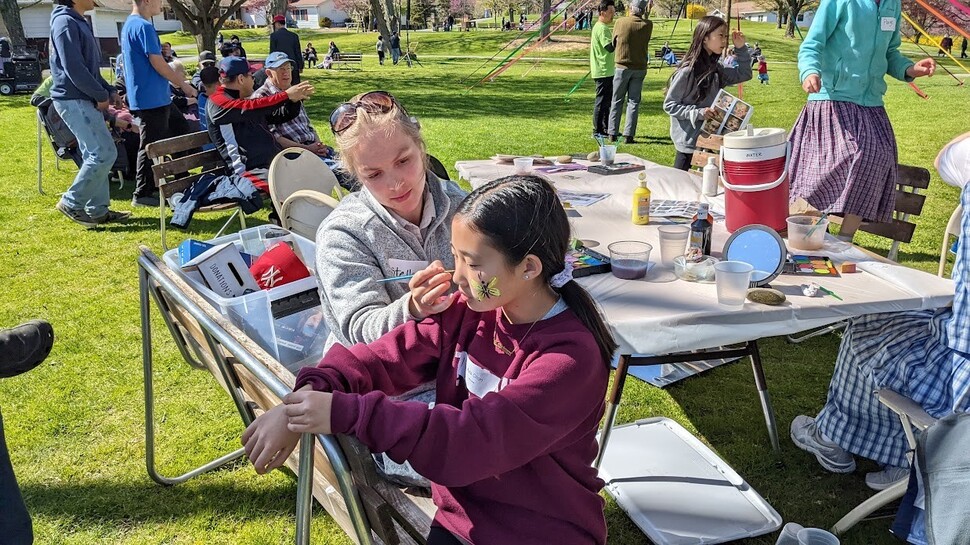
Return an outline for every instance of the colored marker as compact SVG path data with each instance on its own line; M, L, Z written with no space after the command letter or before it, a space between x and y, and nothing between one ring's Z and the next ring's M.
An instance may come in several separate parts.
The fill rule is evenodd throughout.
M409 280L416 275L412 274L410 275L405 275L393 277L382 279L377 280L377 283L384 283L389 282ZM443 272L449 273L453 273L455 270L447 270Z

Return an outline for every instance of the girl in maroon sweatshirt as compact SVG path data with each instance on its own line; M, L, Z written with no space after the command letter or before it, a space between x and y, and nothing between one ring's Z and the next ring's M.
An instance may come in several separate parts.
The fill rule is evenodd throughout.
M617 346L588 293L573 280L565 261L569 237L569 222L552 186L541 178L527 176L498 179L472 192L459 207L451 226L457 290L448 309L421 322L408 321L374 342L350 347L335 345L316 368L303 368L284 404L260 416L243 435L247 453L260 473L280 466L296 446L300 433L350 433L371 448L397 461L409 460L414 468L433 482L433 498L438 508L428 544L605 544L604 502L598 493L603 484L592 465L597 450L596 431L603 412L609 361ZM430 379L438 383L435 406L391 399Z

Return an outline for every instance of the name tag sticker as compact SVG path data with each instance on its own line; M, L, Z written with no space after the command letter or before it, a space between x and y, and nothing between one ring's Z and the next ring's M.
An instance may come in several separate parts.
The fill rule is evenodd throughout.
M881 30L889 32L895 31L896 27L896 18L892 17L881 17Z
M408 260L389 258L387 264L389 271L388 277L412 275L428 267L430 263L428 261ZM407 280L401 281L406 284Z

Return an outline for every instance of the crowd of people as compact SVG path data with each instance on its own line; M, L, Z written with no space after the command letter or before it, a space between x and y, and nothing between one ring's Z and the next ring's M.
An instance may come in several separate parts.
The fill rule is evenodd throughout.
M318 232L316 265L325 319L331 333L323 361L298 373L295 390L280 405L259 416L242 435L247 454L260 474L283 465L303 433L351 433L376 453L379 470L402 485L431 486L437 508L428 545L480 543L606 543L602 482L592 466L610 366L617 345L590 296L574 279L565 259L569 241L569 220L550 182L532 175L497 179L469 193L432 173L419 121L394 96L382 91L365 92L337 106L328 119L338 152L323 142L303 106L315 90L299 73L318 59L311 43L304 49L281 15L277 17L259 82L236 35L220 45L221 60L204 50L191 80L169 44L161 44L150 19L161 12L161 0L136 0L122 30L121 78L114 85L101 78L99 47L84 16L95 0L57 0L51 19L51 106L76 137L82 166L56 209L86 228L126 220L130 213L110 210L106 178L119 153L108 123L137 135L133 206L158 206L157 187L144 149L148 144L200 128L206 130L234 179L266 192L268 166L283 149L296 146L313 152L330 167L338 154L343 170L360 185L323 223ZM799 416L791 424L791 439L832 472L854 471L854 455L873 459L886 467L866 478L872 488L885 488L909 474L900 424L869 395L877 386L904 390L934 416L970 409L970 183L970 132L952 141L938 156L936 166L945 182L961 187L965 215L955 269L956 297L951 308L855 318L843 339L826 405L816 417ZM859 221L887 219L894 200L896 144L882 101L887 74L903 81L934 74L934 60L910 61L899 53L899 6L823 0L799 53L800 80L809 99L792 132L792 195L819 212L845 214L842 235L850 239ZM769 83L765 56L719 16L698 20L688 50L671 74L663 103L676 152L675 168L687 169L704 121L715 115L713 103L719 90L751 79L756 65L761 83ZM616 12L615 0L601 0L591 38L590 65L596 88L593 134L634 144L652 26L646 0L631 2L630 13L610 27ZM36 366L51 349L53 330L36 324L0 333L0 376ZM0 497L17 507L17 529L24 530L19 493L0 488ZM405 282L378 282L397 273L403 263L419 272ZM0 423L0 477L10 471ZM400 39L395 33L388 44L395 65L400 58ZM332 41L322 63L340 56ZM850 63L841 52L850 48L861 53ZM382 64L385 45L380 37L376 45Z

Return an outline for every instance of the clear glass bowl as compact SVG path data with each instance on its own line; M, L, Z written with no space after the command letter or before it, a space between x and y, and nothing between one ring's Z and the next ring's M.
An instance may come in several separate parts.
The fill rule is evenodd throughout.
M673 259L674 267L674 272L678 279L690 282L713 282L715 277L714 264L720 260L711 256L705 256L700 262L688 262L684 256L678 256Z

